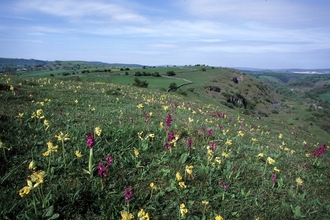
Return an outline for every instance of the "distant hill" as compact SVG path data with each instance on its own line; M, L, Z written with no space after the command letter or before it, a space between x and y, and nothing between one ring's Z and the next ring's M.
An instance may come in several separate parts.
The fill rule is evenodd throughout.
M32 59L14 58L0 58L0 69L7 67L14 68L19 68L31 66L42 65L46 65L50 63L59 62L59 60L55 61L49 61ZM143 65L138 64L134 64L114 63L108 63L97 61L64 61L64 60L60 62L80 62L92 65L105 66L109 66L128 67L143 67Z

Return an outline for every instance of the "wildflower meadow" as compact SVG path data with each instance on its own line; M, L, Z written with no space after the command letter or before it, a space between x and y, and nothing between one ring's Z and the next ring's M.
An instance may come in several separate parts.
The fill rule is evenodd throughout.
M5 219L224 219L330 219L330 166L329 153L330 139L325 139L285 123L270 123L217 104L208 104L201 100L173 94L164 91L154 92L144 88L100 82L87 82L76 80L65 80L59 77L39 78L1 75L0 112L1 201L0 218Z

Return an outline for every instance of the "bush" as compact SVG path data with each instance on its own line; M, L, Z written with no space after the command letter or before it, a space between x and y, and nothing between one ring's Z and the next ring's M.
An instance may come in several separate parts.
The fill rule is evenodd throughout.
M138 87L147 88L148 86L148 85L147 81L142 81L140 80L136 77L134 80L134 81L133 85Z
M175 76L176 74L173 70L171 71L167 71L166 75L167 74L169 76Z

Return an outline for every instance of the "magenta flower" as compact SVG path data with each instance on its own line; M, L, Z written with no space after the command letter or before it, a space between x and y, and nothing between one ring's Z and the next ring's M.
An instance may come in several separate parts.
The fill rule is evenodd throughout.
M58 111L58 115L62 115L62 113L59 109Z
M107 156L106 158L106 162L109 167L113 162L113 158L111 156Z
M171 147L171 145L167 142L165 142L164 147L166 149L170 149Z
M228 184L227 186L223 181L224 180L219 180L219 185L225 189L226 189L228 188Z
M126 188L124 191L124 195L126 201L127 200L131 199L133 195L132 190L132 188L128 187L130 188Z
M102 162L99 162L98 167L98 175L104 179L107 175L107 169Z
M171 125L172 121L172 117L169 113L166 118L166 124L165 131L166 129L166 132Z
M95 146L96 142L95 141L93 132L89 132L87 136L86 137L86 142L87 146L91 149Z
M318 149L315 151L313 153L314 158L319 157L321 157L324 153L327 147L325 146L327 145L320 145Z
M222 125L218 125L218 127L221 131L224 127Z
M171 131L168 136L168 141L170 142L174 140L175 138L174 131Z
M205 129L206 128L202 127L201 132L203 135L205 133Z
M208 131L208 136L211 136L213 132L212 128L211 130L210 128Z
M189 149L190 147L191 149L192 143L192 138L189 138L187 144Z
M216 147L216 144L213 140L211 143L210 150L214 151Z
M272 174L271 179L274 184L276 184L276 182L277 182L275 178L275 174Z

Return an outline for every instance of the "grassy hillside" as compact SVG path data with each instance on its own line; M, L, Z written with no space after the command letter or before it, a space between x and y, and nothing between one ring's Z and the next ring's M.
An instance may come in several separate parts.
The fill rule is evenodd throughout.
M61 76L36 78L20 76L1 75L0 98L3 103L0 108L1 174L1 219L92 219L125 219L130 212L137 219L147 215L153 219L214 219L220 216L226 219L326 219L330 218L329 185L329 135L311 124L307 129L301 120L295 118L308 113L295 102L287 98L281 101L282 109L265 117L256 117L252 114L260 108L265 111L275 108L273 100L284 97L271 92L256 79L233 69L205 67L181 67L120 70L114 67L110 72L98 72ZM147 76L140 78L149 82L148 88L132 87L135 71L157 71L163 74L170 70L175 71L177 79ZM188 93L186 97L177 92L164 92L162 88L168 88L170 82L183 83L182 77L194 83L180 88ZM255 104L254 109L245 108L227 100L241 95ZM209 88L221 88L219 92Z

